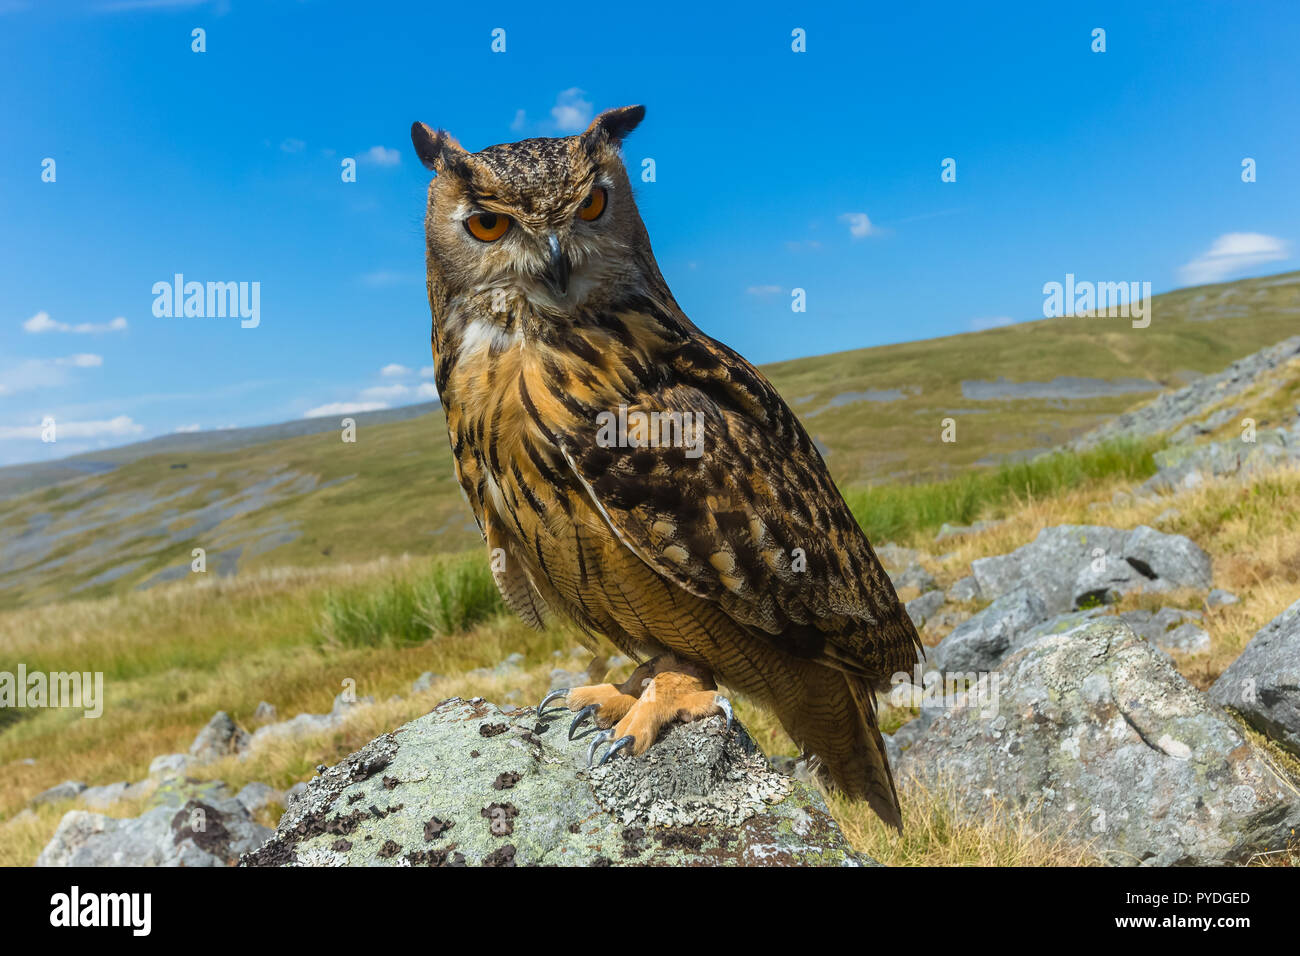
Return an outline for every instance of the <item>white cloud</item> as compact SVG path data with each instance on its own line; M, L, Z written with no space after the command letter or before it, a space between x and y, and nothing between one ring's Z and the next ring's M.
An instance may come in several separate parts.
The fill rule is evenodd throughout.
M866 212L850 212L839 215L839 220L848 223L851 236L856 239L860 239L872 234L875 230Z
M409 394L411 390L406 384L394 384L393 385L368 387L362 390L361 395L363 399L372 400L386 400L400 398Z
M385 409L389 407L386 402L378 401L370 401L368 402L340 402L330 403L313 408L304 413L304 418L351 414Z
M73 422L61 422L55 419L56 439L75 438L117 437L137 434L143 431L143 426L136 423L128 416L118 416L110 420ZM29 439L42 439L43 425L38 424L27 426L0 426L0 440Z
M972 330L979 331L1003 327L1010 325L1015 324L1016 320L1008 316L997 316L989 318L976 318L971 320L970 325Z
M201 427L198 423L194 424L179 426L174 429L174 433L193 433L201 431Z
M64 369L75 368L94 368L103 366L102 356L89 353L77 353L69 356L45 359L26 359L15 365L0 370L5 382L0 387L0 394L7 394L30 389L62 386L68 383L68 374Z
M67 357L52 359L53 363L60 366L65 366L82 368L99 367L103 366L103 360L101 356L89 353L79 353Z
M756 286L751 286L746 289L746 294L763 297L774 295L783 292L782 287L775 285L760 285Z
M305 142L299 139L291 137L283 140L279 148L286 153L294 153L301 152L306 146Z
M519 132L523 130L526 124L526 114L523 108L517 110L514 118L510 125L511 130L515 132Z
M413 373L410 368L398 363L390 363L380 370L381 377L403 377L408 376Z
M29 333L38 334L48 332L55 332L81 334L92 334L125 330L129 324L124 317L117 317L106 323L82 323L74 325L53 320L46 311L40 311L23 323L23 329Z
M576 87L561 91L550 113L554 124L558 131L573 133L582 131L589 125L593 117L593 108L592 103L583 98L584 91Z
M421 378L433 378L436 374L436 366L425 366L418 371Z
M425 382L419 385L415 393L418 398L429 400L436 400L440 398L436 387L433 383Z
M363 284L374 287L387 287L414 282L423 277L410 273L405 273L392 270L385 270L381 269L364 274L361 278Z
M1227 233L1218 237L1207 251L1182 267L1180 271L1183 280L1190 284L1199 284L1217 282L1237 273L1265 263L1289 259L1290 253L1286 240L1260 233Z
M364 152L358 157L358 161L364 164L388 167L399 165L402 157L398 150L385 147L381 145L377 145Z

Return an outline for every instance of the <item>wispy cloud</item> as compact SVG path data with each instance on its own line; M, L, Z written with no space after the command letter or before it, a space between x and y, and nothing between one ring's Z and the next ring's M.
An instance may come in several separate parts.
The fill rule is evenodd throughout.
M775 285L758 285L745 288L746 293L753 296L764 297L775 295L783 291L782 287Z
M112 419L100 421L62 422L55 420L56 438L87 438L128 436L138 434L143 431L143 426L135 422L129 416L118 416ZM41 423L27 426L0 426L0 440L42 439L43 429Z
M282 141L279 148L286 153L297 153L302 151L305 147L306 143L300 139L290 137Z
M385 167L392 167L401 163L401 154L397 149L389 148L379 145L375 145L358 156L358 162L364 164Z
M1284 260L1290 257L1289 244L1283 239L1259 233L1227 233L1218 237L1207 251L1183 266L1180 271L1183 280L1190 284L1199 284L1217 282L1259 265Z
M201 427L198 423L180 426L174 428L174 432L182 434L187 433L195 433L201 431Z
M840 215L839 220L848 223L850 235L855 239L861 239L873 234L875 230L866 212L848 212Z
M366 400L393 400L412 397L427 400L438 398L436 387L431 383L425 382L415 386L398 383L390 385L368 387L361 391L361 397Z
M436 366L425 366L418 371L421 378L433 378L436 374Z
M38 334L52 332L80 334L94 334L127 330L128 325L127 320L123 317L117 317L106 323L87 323L71 324L53 320L47 312L40 311L21 324L27 333Z
M0 395L7 395L31 389L62 386L68 382L68 373L64 370L72 368L97 368L103 365L103 356L89 353L80 353L62 357L24 360L15 365L0 370Z
M383 386L374 386L366 388L361 391L362 398L368 400L386 400L397 399L409 395L411 388L403 383Z
M593 117L593 104L584 98L584 91L575 87L561 92L551 110L552 121L557 131L569 133L579 132L587 128Z
M308 418L358 413L385 409L389 407L388 402L378 401L361 401L357 402L336 402L326 404L307 410L302 417Z
M383 377L405 377L411 375L412 371L410 368L399 363L391 363L382 367L379 374Z

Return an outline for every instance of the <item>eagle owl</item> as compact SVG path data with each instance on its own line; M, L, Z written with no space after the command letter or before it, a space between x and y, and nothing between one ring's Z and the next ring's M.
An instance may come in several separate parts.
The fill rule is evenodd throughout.
M731 712L714 679L771 709L825 784L868 802L888 824L902 826L897 795L875 718L873 688L914 664L920 641L880 564L804 428L765 377L739 354L700 331L680 309L658 268L620 156L620 144L645 116L643 106L607 110L578 136L530 139L468 152L444 131L414 123L412 139L421 162L436 174L427 191L426 256L436 386L445 411L456 471L493 558L493 572L506 604L532 626L558 614L576 623L597 655L591 680L604 677L603 639L640 663L627 682L565 689L568 707L603 730L592 744L642 753L665 723Z

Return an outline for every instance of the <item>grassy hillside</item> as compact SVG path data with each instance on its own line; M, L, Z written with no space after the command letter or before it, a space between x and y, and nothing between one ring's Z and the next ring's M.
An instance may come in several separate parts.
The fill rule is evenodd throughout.
M887 534L906 529L917 503L904 492L872 493L867 485L950 478L958 510L948 507L940 520L966 520L1006 481L992 466L1053 447L1156 393L1132 390L1086 397L1118 382L1128 389L1175 386L1294 333L1300 318L1300 273L1170 292L1153 300L1151 326L1136 330L1123 318L1064 318L912 343L789 361L764 368L822 447L834 475L870 531ZM360 422L356 444L343 443L337 430L275 438L234 448L178 444L115 452L104 459L113 469L0 500L0 607L118 594L190 576L191 549L206 549L208 576L286 566L325 568L363 563L385 555L453 554L476 546L479 537L453 478L442 414L436 411L403 421ZM994 398L976 383L1044 383L1033 398ZM956 421L956 442L941 442L941 421ZM1054 381L1064 376L1097 381L1068 384Z

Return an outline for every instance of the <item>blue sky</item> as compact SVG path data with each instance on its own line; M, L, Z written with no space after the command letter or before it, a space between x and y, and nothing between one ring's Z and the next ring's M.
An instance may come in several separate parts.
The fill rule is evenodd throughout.
M917 4L751 5L741 14L692 5L431 4L150 0L0 3L0 397L0 464L45 459L172 432L281 421L324 410L417 402L431 395L421 222L428 175L412 154L408 131L413 119L449 129L470 150L526 136L571 134L604 107L644 102L649 113L624 150L635 179L644 157L655 159L656 182L637 184L639 204L663 271L683 308L701 327L758 363L969 330L1042 316L1043 284L1052 280L1151 281L1154 290L1296 268L1300 224L1300 84L1295 77L1300 5L1289 3L1014 4L967 11ZM178 272L191 280L260 282L260 325L246 330L238 319L155 317L153 286ZM56 445L35 437L45 415L60 424ZM790 312L793 287L806 289L807 313ZM1242 158L1256 159L1257 182L1241 182ZM506 29L506 53L491 52L492 29ZM357 182L341 181L343 159L357 159ZM941 182L941 161L957 160L956 182ZM806 30L806 53L791 51L792 29ZM193 28L206 30L206 53L191 51ZM1106 52L1091 52L1096 27L1106 29ZM55 160L55 182L41 181L44 159Z

